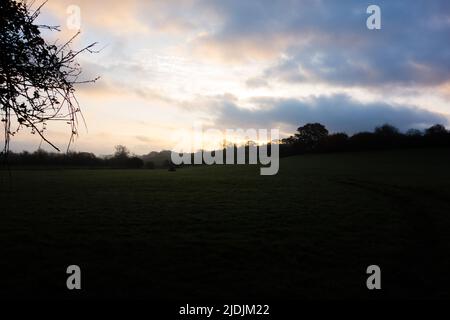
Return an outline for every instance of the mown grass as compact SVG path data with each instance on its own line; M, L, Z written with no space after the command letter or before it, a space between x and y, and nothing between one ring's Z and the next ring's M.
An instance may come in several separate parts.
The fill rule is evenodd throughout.
M282 159L278 176L260 176L257 166L205 166L180 169L176 172L155 170L14 170L10 179L5 171L1 172L0 257L0 295L4 297L71 297L102 298L115 297L176 299L277 298L450 298L450 274L450 150L430 149L299 156ZM366 289L366 267L372 264L380 265L382 272L382 290L377 293ZM82 270L82 291L76 292L66 290L66 266L78 264Z

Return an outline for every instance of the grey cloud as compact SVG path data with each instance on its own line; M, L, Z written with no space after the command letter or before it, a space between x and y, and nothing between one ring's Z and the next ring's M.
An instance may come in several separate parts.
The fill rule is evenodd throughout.
M403 85L436 85L450 80L450 2L446 0L427 1L423 0L414 1L400 0L394 1L380 0L375 3L381 7L382 17L382 30L371 31L366 28L366 9L372 1L349 0L345 1L317 0L267 1L255 0L241 1L232 0L213 2L216 10L224 15L225 22L222 28L212 35L217 42L228 43L232 46L235 41L245 41L256 44L263 50L277 47L273 45L275 40L284 37L290 39L283 52L290 58L280 61L264 75L284 81L321 81L344 85L382 86L394 84Z
M265 128L278 126L292 130L298 126L310 122L319 122L324 124L333 132L343 131L349 133L370 130L379 125L389 123L404 131L410 128L422 128L430 126L436 123L447 125L449 120L443 115L418 108L414 106L395 105L379 102L363 104L345 95L338 94L330 96L315 96L304 100L288 99L257 98L252 101L261 107L257 110L252 110L241 108L234 102L225 100L217 102L220 111L217 120L222 126Z
M209 45L218 47L228 60L240 55L247 58L257 52L274 51L273 55L263 55L272 58L285 53L286 57L264 72L261 76L289 82L328 82L333 84L349 86L422 85L438 85L450 80L450 2L446 0L427 1L423 0L376 0L382 11L382 30L370 31L366 29L367 7L374 1L364 0L287 0L283 1L263 0L200 0L141 2L137 0L132 2L138 13L138 20L147 24L151 30L161 27L160 31L165 35L175 28L187 37L191 32L208 34L200 39ZM123 35L113 35L103 32L102 39L107 38L106 43L112 43L110 47L116 58L128 60L126 48L132 51L135 42ZM194 41L193 45L202 45Z

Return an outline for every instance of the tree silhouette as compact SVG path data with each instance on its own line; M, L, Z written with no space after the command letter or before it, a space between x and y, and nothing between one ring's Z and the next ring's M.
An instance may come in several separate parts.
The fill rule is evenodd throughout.
M115 148L114 158L125 159L129 157L130 153L130 152L126 146L122 145L116 145Z
M424 136L427 141L428 144L437 145L445 145L446 141L450 140L450 134L443 125L439 124L436 124L425 130L425 136Z
M383 137L391 137L398 136L400 132L399 131L397 128L389 124L382 124L384 125L375 128L375 134L376 134Z
M78 55L84 51L93 52L94 43L78 51L73 51L70 46L77 34L64 44L60 45L47 43L42 37L41 29L59 31L58 27L39 25L35 23L45 2L34 11L24 1L2 0L0 5L0 116L4 126L4 154L9 151L10 138L22 128L29 128L32 134L37 134L46 142L58 151L60 150L45 137L46 123L50 121L65 121L70 126L71 134L68 147L77 133L77 116L80 112L80 108L76 98L74 85L79 83L92 82L96 80L80 81L81 67L75 60Z
M295 136L298 142L298 143L302 144L311 150L317 147L321 140L328 136L328 131L325 126L319 123L310 123L298 128Z
M346 150L349 138L347 134L345 133L336 133L329 135L325 138L321 144L321 151L329 152L336 151L341 151Z
M448 133L446 129L443 125L439 124L437 124L425 130L425 134L429 136L444 136Z
M412 128L412 129L407 130L406 135L410 137L421 137L423 134L421 130Z

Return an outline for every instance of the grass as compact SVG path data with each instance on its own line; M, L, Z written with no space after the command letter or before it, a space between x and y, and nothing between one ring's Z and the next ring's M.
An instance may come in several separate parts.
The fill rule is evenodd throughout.
M429 149L301 156L282 159L279 174L275 176L260 176L257 166L207 166L187 168L172 172L161 170L25 170L12 171L10 180L6 172L1 172L0 257L0 297L112 298L207 299L246 298L275 298L279 299L324 298L450 298L450 167L450 149ZM65 286L67 265L78 264L82 270L82 290L77 292L68 291ZM380 265L382 272L382 290L377 292L366 290L366 267L372 264Z

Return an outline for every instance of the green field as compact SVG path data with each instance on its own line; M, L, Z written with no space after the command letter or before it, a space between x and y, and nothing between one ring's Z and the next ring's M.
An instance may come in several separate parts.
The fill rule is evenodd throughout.
M10 179L6 171L1 171L0 258L0 295L4 297L83 297L90 298L121 297L190 299L199 298L219 299L234 298L383 298L450 297L450 150L429 149L301 156L282 159L278 176L260 176L257 166L203 166L180 169L175 172L157 170L12 170ZM66 266L78 264L82 270L82 291L75 292L66 290ZM382 272L382 291L373 292L366 289L366 267L372 264L380 265Z

